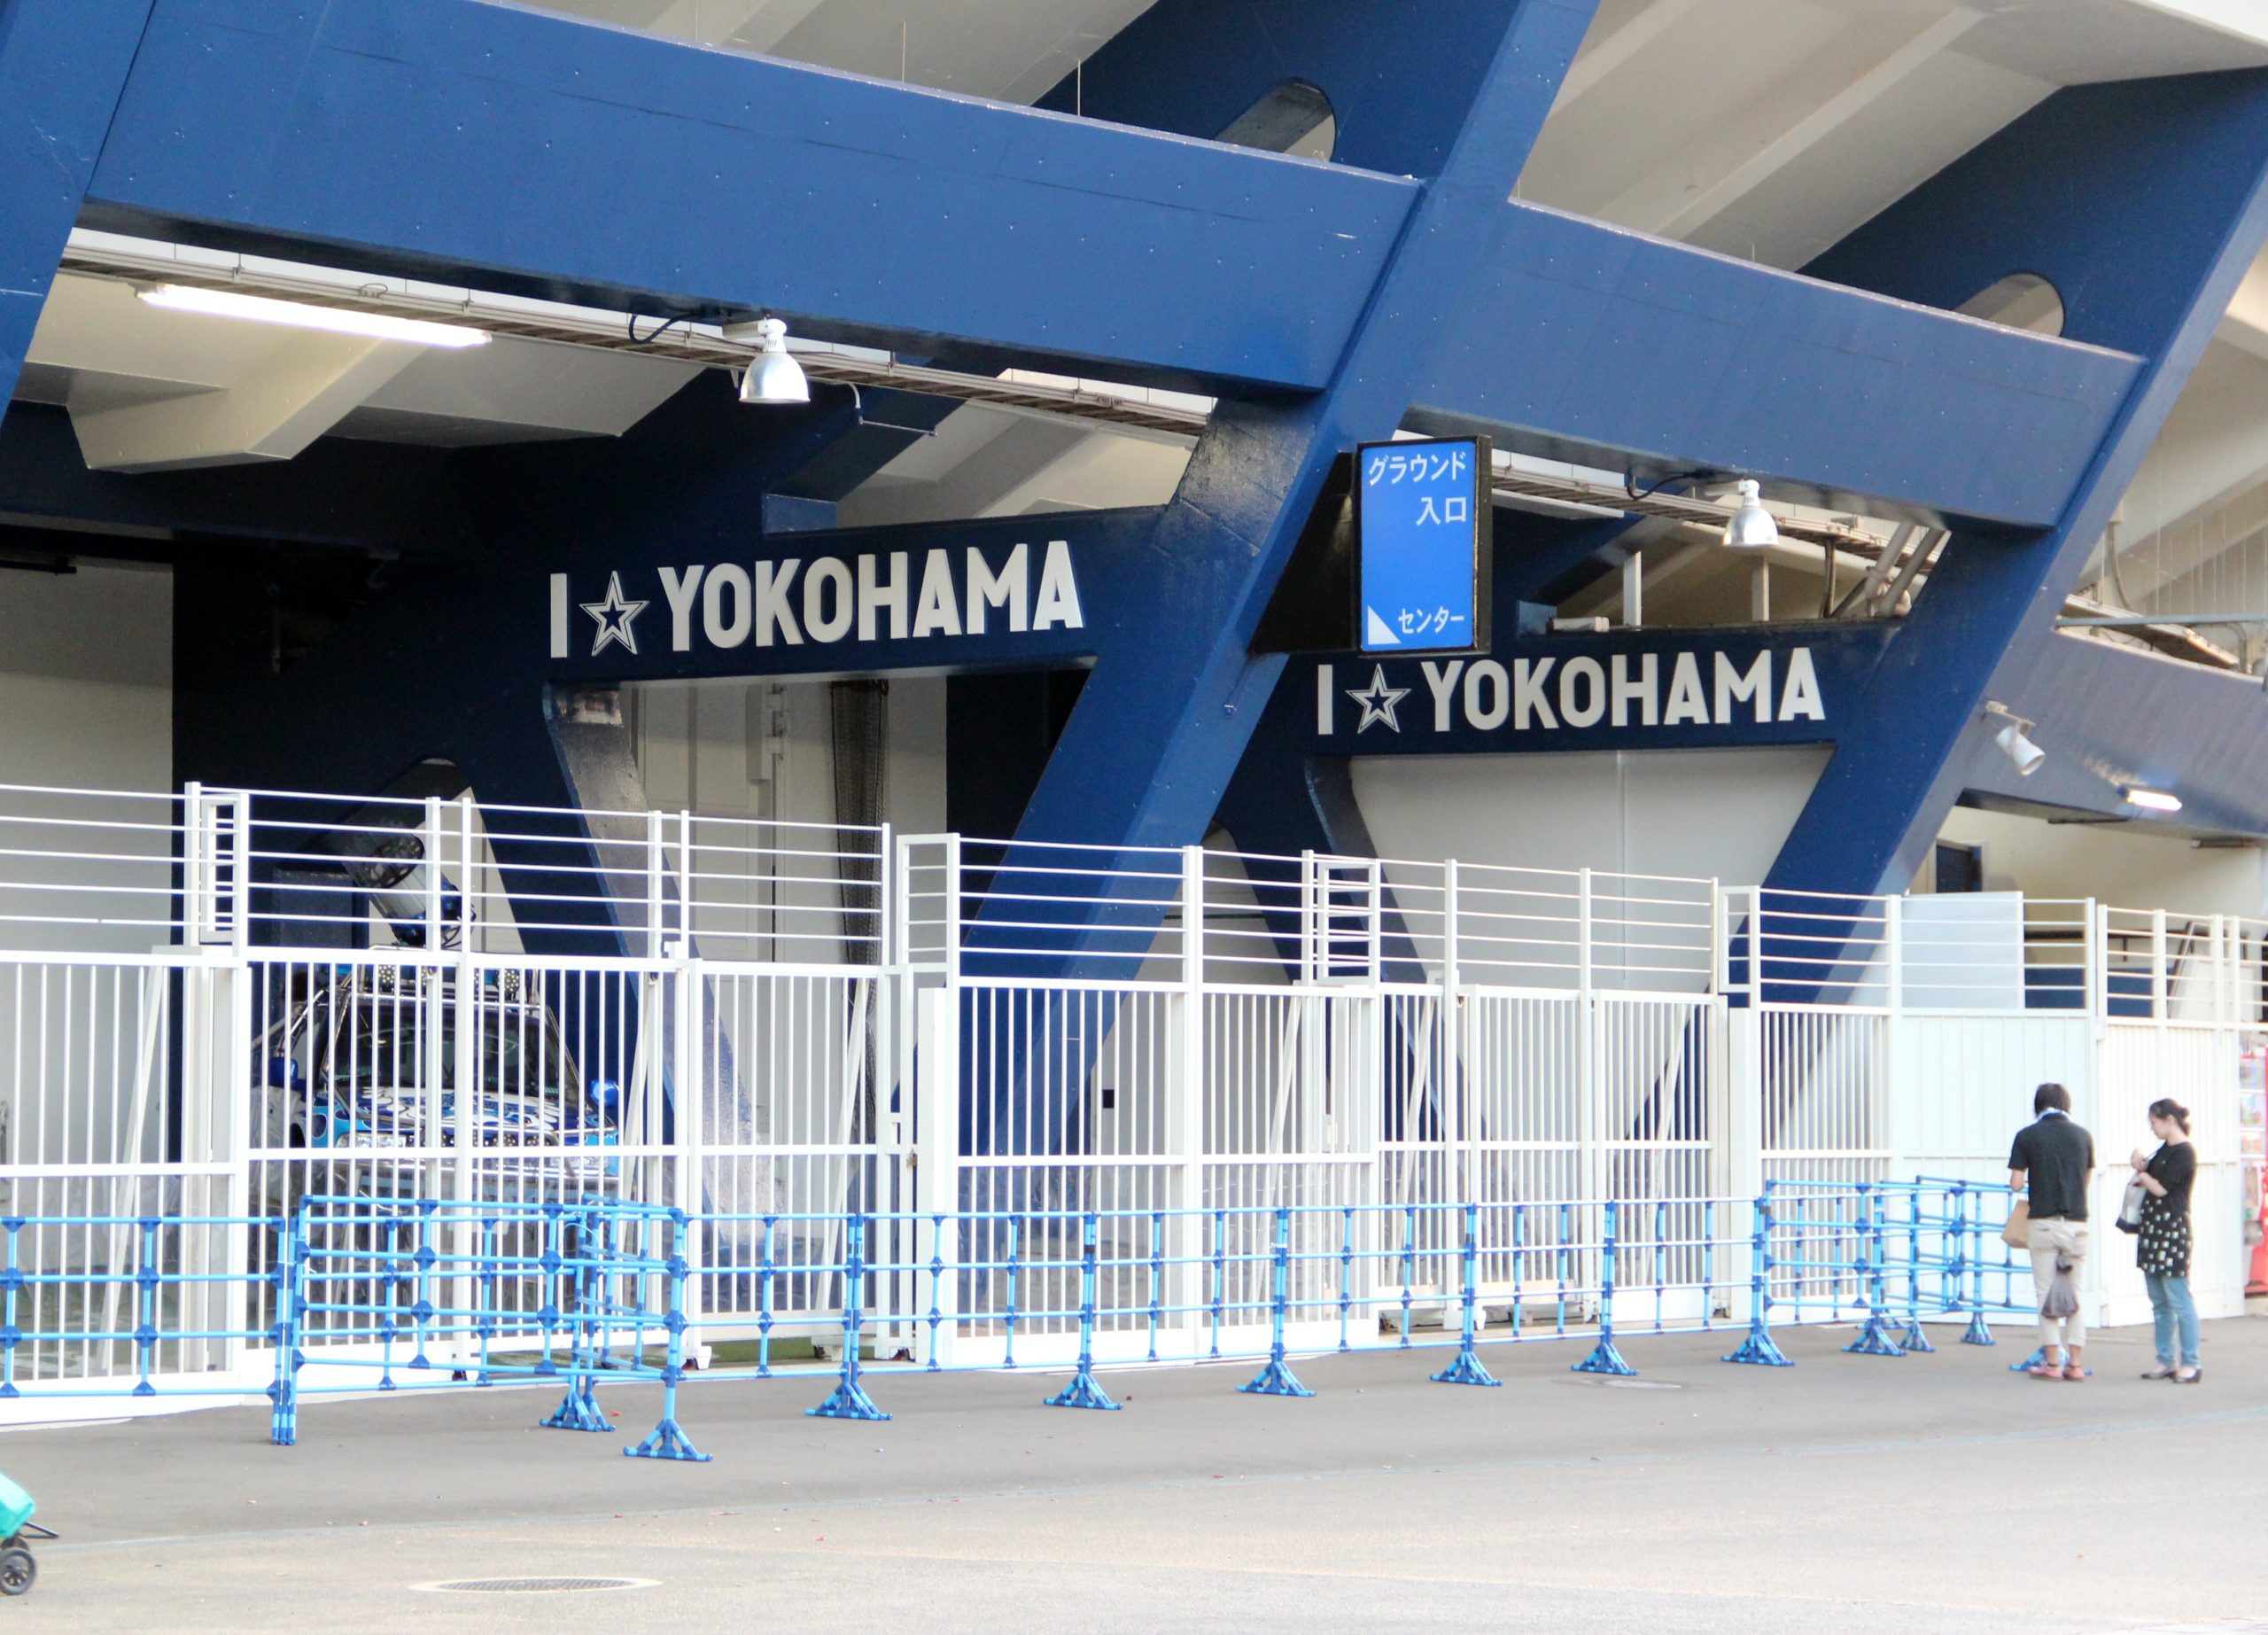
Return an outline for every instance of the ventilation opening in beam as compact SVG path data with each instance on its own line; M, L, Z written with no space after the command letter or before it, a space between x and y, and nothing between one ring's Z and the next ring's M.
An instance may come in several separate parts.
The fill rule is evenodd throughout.
M2016 273L1997 280L1958 308L1959 314L2004 326L2052 337L2062 336L2066 312L2059 291L2045 278L2031 273Z
M1335 110L1322 89L1305 80L1289 79L1270 90L1219 134L1219 142L1296 157L1330 160L1335 149L1336 130Z

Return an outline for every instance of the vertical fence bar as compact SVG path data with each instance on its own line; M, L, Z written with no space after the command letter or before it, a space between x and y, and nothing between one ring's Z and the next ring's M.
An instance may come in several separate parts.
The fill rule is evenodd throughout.
M1860 1286L1865 1290L1867 1315L1859 1337L1843 1350L1849 1353L1889 1357L1901 1356L1903 1351L1890 1333L1885 1316L1881 1214L1872 1185L1863 1181L1857 1183L1858 1215L1855 1235L1857 1257L1852 1268Z
M272 1405L271 1439L276 1445L289 1446L296 1444L298 1371L302 1360L300 1310L307 1254L305 1208L294 1209L284 1223L282 1264L276 1269L276 1323L271 1332L276 1371L268 1393ZM12 1265L15 1234L10 1233Z
M662 1416L653 1433L635 1446L623 1450L626 1456L708 1463L711 1456L699 1452L684 1434L677 1417L678 1390L684 1373L684 1338L687 1329L686 1289L688 1275L687 1218L682 1211L671 1211L670 1253L664 1265L667 1296L665 1359L661 1373L664 1392ZM854 1324L846 1354L855 1366L856 1332ZM856 1262L858 1227L854 1225L850 1259Z
M568 1337L568 1387L559 1406L538 1423L543 1428L608 1434L615 1429L596 1400L594 1370L611 1337L605 1327L610 1280L605 1268L613 1223L596 1208L579 1214L579 1253L568 1255L566 1210L555 1203L546 1207L547 1242L543 1265L548 1276L557 1281L560 1296L571 1286L572 1300L549 1296L538 1316L544 1328L544 1355L535 1372L540 1374L555 1371L551 1358L553 1329L563 1326ZM641 1447L656 1443L660 1428ZM672 1421L674 1413L665 1408L664 1423ZM656 1452L644 1456L674 1457Z
M865 1218L855 1211L845 1216L845 1258L843 1267L844 1295L843 1353L838 1383L821 1405L806 1410L806 1416L885 1421L892 1417L872 1402L860 1382L860 1363L865 1232Z
M1084 1218L1081 1265L1080 1348L1078 1362L1073 1379L1061 1391L1045 1399L1046 1405L1108 1411L1116 1411L1120 1406L1101 1389L1093 1374L1093 1331L1098 1294L1098 1215L1091 1209Z
M1961 1337L1961 1343L1989 1347L1996 1343L1985 1318L1983 1285L1984 1266L1980 1238L1983 1194L1971 1192L1964 1182L1954 1184L1952 1212L1955 1220L1955 1292L1957 1297L1964 1273L1969 1291L1969 1321Z
M1461 1295L1462 1321L1460 1343L1456 1357L1446 1369L1431 1376L1433 1382L1491 1387L1501 1385L1481 1364L1474 1347L1477 1319L1478 1206L1467 1201L1463 1206L1463 1243L1461 1256Z
M1751 1314L1748 1335L1736 1351L1723 1359L1726 1362L1783 1367L1794 1366L1772 1339L1769 1327L1771 1257L1770 1240L1773 1220L1771 1199L1772 1181L1767 1180L1754 1203L1752 1244Z
M18 1348L23 1343L23 1332L19 1321L19 1296L27 1281L19 1259L19 1237L25 1223L21 1218L10 1217L0 1223L6 1232L5 1265L0 1271L0 1399L13 1399L21 1395L16 1383Z
M1931 1353L1935 1351L1922 1325L1920 1308L1922 1196L1923 1188L1917 1182L1907 1189L1907 1220L1906 1226L1905 1279L1907 1289L1907 1320L1905 1327L1896 1342L1905 1351Z
M1275 1239L1273 1250L1270 1306L1272 1335L1269 1360L1257 1376L1237 1389L1244 1393L1307 1398L1315 1393L1298 1381L1285 1362L1285 1335L1290 1281L1290 1209L1279 1206L1275 1211Z
M1591 1353L1571 1366L1572 1371L1616 1375L1633 1375L1637 1372L1621 1357L1613 1342L1612 1315L1618 1220L1616 1200L1607 1199L1603 1205L1603 1234L1599 1262L1601 1272L1599 1285L1598 1337Z

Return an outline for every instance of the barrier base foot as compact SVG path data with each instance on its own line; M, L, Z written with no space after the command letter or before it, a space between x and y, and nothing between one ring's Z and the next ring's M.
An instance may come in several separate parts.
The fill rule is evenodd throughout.
M805 1411L807 1416L865 1421L887 1421L893 1416L879 1408L858 1382L845 1380L840 1382L821 1405Z
M586 1380L579 1387L571 1387L556 1410L539 1422L541 1428L597 1433L610 1433L617 1429L610 1423L596 1402L594 1392Z
M1502 1382L1490 1374L1474 1351L1463 1349L1448 1367L1429 1377L1435 1382L1489 1387L1499 1387Z
M1992 1346L1997 1343L1982 1312L1974 1312L1959 1343L1965 1344L1981 1346Z
M1602 1335L1591 1353L1581 1360L1571 1366L1571 1371L1612 1375L1633 1376L1638 1372L1623 1359L1609 1336Z
M1736 1351L1722 1358L1726 1363L1744 1364L1777 1367L1790 1367L1796 1365L1777 1346L1767 1330L1753 1328Z
M2035 1349L2031 1354L2022 1361L2009 1365L2009 1372L2024 1372L2034 1366L2044 1365L2046 1359L2045 1346Z
M1842 1349L1847 1353L1895 1358L1905 1354L1879 1319L1869 1318L1858 1338Z
M271 1429L271 1442L274 1445L284 1446L296 1446L296 1429L292 1427Z
M710 1462L713 1457L697 1451L673 1419L665 1418L657 1424L654 1431L636 1446L621 1450L625 1457L668 1460L693 1462Z
M1309 1398L1315 1393L1299 1382L1281 1358L1278 1357L1271 1359L1253 1380L1237 1388L1242 1393Z
M1933 1354L1936 1349L1928 1339L1918 1319L1909 1320L1903 1333L1899 1335L1895 1342L1903 1351Z
M1088 1369L1082 1368L1060 1392L1045 1399L1045 1405L1104 1411L1118 1411L1122 1406L1109 1398Z

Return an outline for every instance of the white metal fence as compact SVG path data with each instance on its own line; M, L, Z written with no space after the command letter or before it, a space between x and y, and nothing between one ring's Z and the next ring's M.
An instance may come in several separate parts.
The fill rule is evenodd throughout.
M1713 881L1326 857L1044 845L653 813L579 813L190 788L175 797L0 789L0 1185L11 1212L50 1222L9 1236L24 1270L12 1376L28 1393L124 1375L115 1284L39 1283L39 1271L118 1273L151 1254L214 1278L188 1287L215 1338L171 1348L167 1369L255 1378L284 1218L303 1196L482 1201L514 1219L598 1194L703 1215L689 1290L705 1343L834 1331L847 1212L898 1222L868 1257L902 1282L881 1304L912 1312L913 1265L959 1265L939 1296L962 1312L1056 1312L1022 1326L962 1324L959 1344L1039 1361L1070 1344L1078 1246L1026 1241L1037 1218L1100 1218L1106 1353L1200 1356L1264 1305L1269 1211L1291 1211L1300 1277L1338 1264L1344 1304L1306 1307L1317 1329L1440 1320L1461 1288L1459 1204L1476 1204L1479 1295L1499 1314L1596 1286L1605 1200L1666 1243L1706 1238L1689 1201L1754 1197L1767 1179L1855 1183L1914 1172L1996 1180L2036 1082L2062 1081L2099 1139L2105 1218L2148 1102L2171 1094L2196 1110L2198 1294L2209 1314L2239 1310L2246 1272L2247 1074L2268 1058L2268 925L1991 896L1907 900L1720 890ZM2140 1320L2140 1281L2105 1233L2093 1273L2105 1320ZM916 1348L921 1325L898 1325L878 1343ZM1394 1299L1362 1281L1392 1258ZM151 1239L129 1220L188 1217Z

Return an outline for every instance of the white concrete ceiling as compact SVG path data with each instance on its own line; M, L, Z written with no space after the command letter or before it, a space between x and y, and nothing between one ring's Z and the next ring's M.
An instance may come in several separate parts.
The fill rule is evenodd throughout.
M551 0L545 8L640 28L692 42L752 51L848 72L1005 101L1031 104L1150 6L1153 0Z
M35 327L19 395L67 407L90 468L150 471L291 458L323 434L444 446L621 434L683 386L698 370L682 362L501 338L474 349L449 352L151 308L121 281L68 275L58 278Z

